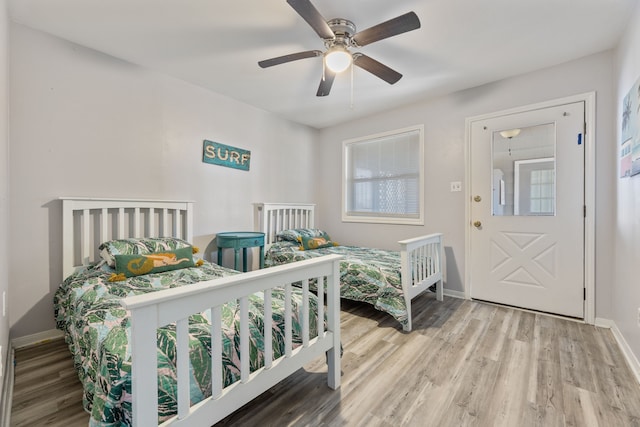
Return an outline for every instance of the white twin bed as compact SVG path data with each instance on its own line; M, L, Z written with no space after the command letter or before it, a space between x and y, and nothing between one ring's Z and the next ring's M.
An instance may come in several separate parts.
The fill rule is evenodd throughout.
M66 278L55 295L56 323L64 332L84 389L84 406L90 413L90 426L104 426L118 424L141 426L160 425L211 426L319 356L326 357L329 388L336 389L340 386L340 305L343 256L317 254L310 259L241 274L190 256L198 250L187 243L192 242L192 202L78 198L63 198L63 271ZM411 330L411 299L435 284L437 300L442 300L442 236L437 234L400 242L400 298L405 304L406 322L397 316L405 330ZM255 229L264 231L267 249L277 246L277 236L285 230L312 229L314 225L314 205L260 203L255 205ZM139 261L137 257L165 260L158 270L122 277L121 265ZM186 267L173 265L189 259Z
M412 330L412 317L411 300L430 288L434 288L437 300L443 300L443 237L441 233L436 233L400 241L398 251L391 251L342 245L338 237L338 243L333 243L326 232L315 228L315 204L267 203L255 203L254 208L254 228L265 233L266 265L270 266L287 264L296 261L332 254L341 255L341 297L369 303L378 309L387 312L402 324L404 330L408 332ZM330 240L321 249L301 250L301 241L314 237Z
M338 277L338 257L326 257L308 262L241 274L207 263L160 273L147 274L112 282L115 271L100 261L99 243L117 239L173 236L192 242L192 202L178 202L63 198L63 259L65 276L77 271L63 282L55 297L56 319L59 328L63 330L83 386L85 407L90 413L90 426L133 425L211 426L317 357L327 357L329 388L340 387L340 339ZM326 294L321 287L317 296L309 290L309 279L326 280ZM147 239L145 243L176 243L169 240ZM302 288L291 286L298 282L302 283Z

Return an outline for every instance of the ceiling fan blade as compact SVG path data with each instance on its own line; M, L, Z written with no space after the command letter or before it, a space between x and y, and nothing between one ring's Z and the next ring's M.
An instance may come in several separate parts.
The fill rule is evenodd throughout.
M287 2L314 30L322 39L334 39L335 37L333 32L322 15L318 11L309 0L287 0Z
M400 34L420 28L421 25L418 16L413 12L409 12L405 14L379 24L356 33L352 38L352 39L358 47L361 47L374 42Z
M321 79L316 96L325 96L329 95L336 74L325 67L323 79Z
M265 68L289 62L312 57L322 56L324 52L317 50L313 50L309 51L301 52L296 53L273 58L257 62L261 68Z
M395 83L402 78L402 74L401 74L385 65L361 53L356 53L354 56L353 64L369 72L391 84Z

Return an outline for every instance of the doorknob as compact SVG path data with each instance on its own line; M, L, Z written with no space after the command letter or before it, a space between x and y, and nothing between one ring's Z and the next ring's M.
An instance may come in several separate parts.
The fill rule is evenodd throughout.
M473 226L477 228L480 228L482 225L481 221L474 221Z
M481 197L482 196L477 195L474 197L474 201L476 202L480 202L482 200Z

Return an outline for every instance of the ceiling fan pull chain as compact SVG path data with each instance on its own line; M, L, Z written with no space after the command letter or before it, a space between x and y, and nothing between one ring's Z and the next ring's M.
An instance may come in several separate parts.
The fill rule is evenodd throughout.
M323 65L322 70L322 81L323 81L327 80L325 79L326 61L324 55L322 61Z
M350 99L350 109L353 110L354 108L354 71L353 60L350 66L351 88Z

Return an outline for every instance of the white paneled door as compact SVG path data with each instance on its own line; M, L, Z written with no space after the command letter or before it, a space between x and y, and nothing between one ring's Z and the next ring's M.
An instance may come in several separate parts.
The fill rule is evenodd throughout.
M584 132L585 124L584 101L566 104L471 122L470 159L471 186L470 231L470 290L472 298L578 318L584 318L584 257L585 167Z

